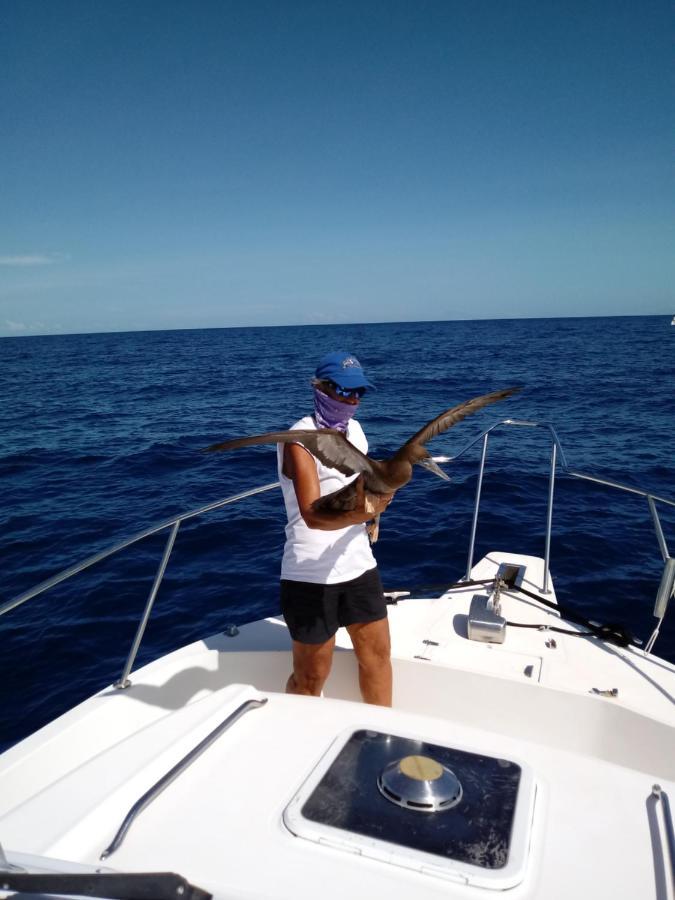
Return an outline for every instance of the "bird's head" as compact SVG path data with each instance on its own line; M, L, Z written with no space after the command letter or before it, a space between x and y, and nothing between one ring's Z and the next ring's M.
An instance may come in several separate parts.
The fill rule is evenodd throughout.
M450 478L439 466L436 461L423 446L418 449L423 452L417 456L419 457L413 461L444 480L450 480ZM449 461L444 457L438 457L439 461Z

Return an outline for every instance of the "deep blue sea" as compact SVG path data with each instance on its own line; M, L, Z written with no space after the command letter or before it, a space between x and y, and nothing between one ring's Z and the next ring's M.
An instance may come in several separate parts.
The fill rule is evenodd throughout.
M453 455L492 423L508 417L553 423L572 467L675 498L673 455L675 330L667 317L512 320L225 329L7 338L0 340L2 431L0 435L2 601L148 525L276 479L274 447L258 447L227 454L201 454L199 449L220 439L282 428L311 410L310 378L319 356L344 346L356 354L379 389L364 397L359 414L374 456L388 454L437 413L467 398L509 385L523 385L523 393L464 421L429 446L433 453ZM1 748L12 743L119 677L165 544L166 534L154 536L7 613L0 620ZM277 584L285 518L280 492L274 490L183 524L136 664L198 638L277 611ZM646 500L561 476L556 483L551 568L559 600L597 619L623 622L643 639L652 632L653 606L663 564ZM386 588L404 588L456 580L465 570L480 449L478 444L447 469L452 479L448 484L420 469L383 518L376 552ZM543 555L550 447L544 429L499 429L491 440L475 558L495 549ZM673 608L654 651L675 662L675 612ZM662 506L662 523L671 552L675 554L675 508Z

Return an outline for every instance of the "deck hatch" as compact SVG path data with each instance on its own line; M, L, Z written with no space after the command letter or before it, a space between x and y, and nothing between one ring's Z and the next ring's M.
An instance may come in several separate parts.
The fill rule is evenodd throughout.
M402 865L501 889L521 881L528 848L535 790L531 773L516 762L411 738L362 729L346 735L335 744L284 812L284 822L296 835ZM433 810L415 808L415 803L397 803L382 790L383 778L398 761L416 757L434 761L442 771L454 773L461 788L458 801Z

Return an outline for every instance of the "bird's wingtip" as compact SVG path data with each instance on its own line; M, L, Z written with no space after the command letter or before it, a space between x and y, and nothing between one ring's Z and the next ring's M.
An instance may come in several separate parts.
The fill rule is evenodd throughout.
M228 442L219 442L200 449L198 452L203 453L207 453L216 452L220 450L227 449Z

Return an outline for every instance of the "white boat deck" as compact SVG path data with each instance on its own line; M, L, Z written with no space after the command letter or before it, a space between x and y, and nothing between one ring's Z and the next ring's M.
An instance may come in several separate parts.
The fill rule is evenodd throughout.
M177 651L135 672L128 690L106 689L0 757L0 841L7 852L39 855L124 871L174 871L220 898L375 898L486 898L501 895L520 900L580 897L672 900L673 881L661 811L650 792L656 782L675 799L675 667L633 648L618 648L586 638L508 627L504 645L468 641L465 624L471 598L481 588L459 588L438 599L410 599L390 608L395 685L393 710L363 705L357 701L356 663L343 634L323 700L278 694L289 672L289 640L284 624L274 619L243 627L236 637L219 635ZM468 883L459 870L451 878L403 867L395 844L375 858L294 836L283 824L283 810L338 736L361 727L525 763L534 773L536 796L525 869L517 884L487 888ZM268 703L235 723L136 819L121 847L102 865L99 860L132 804L233 710L251 697L268 697ZM528 599L502 594L502 612L509 620L574 628ZM473 568L473 579L490 577L502 561L526 565L526 587L536 593L542 582L542 561L495 552ZM616 697L593 693L617 688Z

